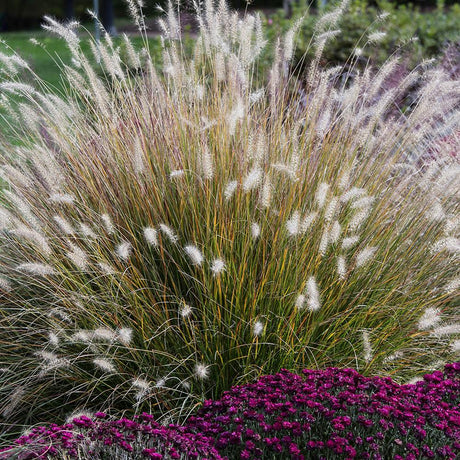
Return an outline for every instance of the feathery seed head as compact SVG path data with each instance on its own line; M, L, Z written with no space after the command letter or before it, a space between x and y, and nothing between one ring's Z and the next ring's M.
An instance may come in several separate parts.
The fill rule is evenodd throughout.
M66 235L72 235L74 234L74 230L71 224L65 219L60 216L56 215L53 217L56 222L60 228L62 232Z
M253 326L253 334L256 338L257 337L261 336L264 330L264 324L260 321L256 321Z
M49 200L54 203L73 204L75 199L73 195L68 194L54 193L50 195Z
M49 343L54 346L58 346L59 344L59 338L57 334L53 332L49 332L48 336L49 340Z
M446 284L445 288L445 292L449 294L452 294L459 291L460 289L460 277L457 277Z
M445 220L444 232L446 236L452 236L456 233L460 231L460 215L456 215Z
M81 234L88 238L96 238L97 236L94 231L93 231L89 225L82 223L81 225L80 223L80 228Z
M317 219L318 214L316 211L309 214L305 215L300 224L300 231L302 234L309 230L309 229Z
M101 217L105 229L109 235L113 235L115 233L115 229L112 221L109 215L107 214L102 214Z
M368 263L373 257L377 249L376 247L367 247L363 249L356 255L356 267L361 267Z
M458 324L450 324L438 327L434 329L433 328L432 335L437 336L453 335L460 334L460 323L456 323Z
M205 180L209 180L213 178L214 173L214 169L212 156L208 148L206 147L203 151L201 155L201 169L202 175Z
M55 269L49 265L45 264L37 263L24 263L17 266L17 270L26 272L32 275L45 276L56 274Z
M358 209L358 210L353 216L348 225L348 230L352 232L354 232L358 230L368 218L370 214L370 208L365 208L361 209Z
M184 249L193 265L201 266L202 262L203 262L204 258L201 252L196 246L192 245L188 245L184 247Z
M132 383L133 387L135 387L145 392L147 392L150 390L151 386L150 382L142 378L138 377L137 377L133 379Z
M92 337L94 340L110 342L114 342L117 337L116 333L113 331L107 328L100 327L100 328L95 329L92 333Z
M236 190L238 185L238 183L235 179L234 181L229 182L226 187L224 193L225 199L228 200L232 197Z
M188 304L184 303L183 303L179 311L181 317L184 318L184 319L189 317L193 312L193 310Z
M425 214L428 219L433 221L436 222L440 222L444 220L446 216L443 207L441 203L437 202L435 202L432 206Z
M345 279L346 275L346 263L345 258L346 257L341 256L337 257L337 272L340 280L341 280Z
M330 244L335 244L339 240L341 232L341 226L340 224L336 219L332 224L329 231L329 236Z
M254 222L254 223L251 224L251 234L253 239L256 240L259 238L261 231L259 224Z
M133 330L130 328L119 328L117 332L117 340L122 344L127 346L131 343L133 334Z
M290 236L295 236L299 234L300 230L300 214L298 210L295 210L290 219L286 222L286 228L289 235Z
M342 240L342 248L344 249L348 249L352 247L358 243L359 241L359 237L357 236L353 236L351 237L347 237Z
M295 307L300 310L304 308L306 300L307 300L306 296L302 294L299 294L296 299L295 303Z
M263 182L261 189L261 194L260 201L262 208L270 208L272 190L272 186L269 175L266 175Z
M312 275L307 282L306 295L307 293L307 305L309 310L313 312L320 310L321 305L319 289L315 278Z
M159 227L162 233L165 234L172 244L173 243L177 243L178 239L177 235L174 232L171 228L164 224L160 224Z
M173 179L181 177L185 175L185 171L182 169L178 169L180 170L174 170L170 172L170 179Z
M116 249L116 253L118 257L124 261L128 261L131 255L133 249L131 243L126 241L119 244Z
M260 184L263 176L263 172L261 168L257 167L254 167L248 174L243 181L242 187L245 192L248 192L253 189L257 188Z
M321 209L324 205L327 199L327 196L329 188L329 184L322 182L319 186L315 195L316 202L319 209L320 208Z
M444 251L450 253L456 254L460 253L460 239L453 237L446 237L439 240L432 246L431 251L434 254Z
M340 200L344 203L346 203L351 200L361 197L366 194L366 189L354 187L344 193L340 198Z
M0 277L0 289L4 291L5 292L9 292L12 290L12 286L9 280L8 280L4 277Z
M102 272L106 275L114 275L116 274L116 270L110 265L106 263L100 262L99 261L98 265Z
M40 249L43 254L47 256L50 256L52 252L51 248L48 243L47 237L41 232L33 229L25 225L19 225L12 231L15 235L20 236L32 243L35 243Z
M460 350L460 339L456 339L458 340L454 340L451 344L451 351L454 353L458 353Z
M144 228L144 237L148 244L154 247L158 247L158 235L157 231L153 228L149 227L145 227L147 228Z
M440 314L440 310L436 308L428 307L425 311L421 318L419 319L418 324L418 329L423 330L431 329L439 323L441 319Z
M211 267L211 271L212 271L214 276L216 276L223 272L225 269L226 268L225 263L222 259L218 258L217 258L213 260Z
M370 339L369 331L365 330L362 333L363 346L364 354L363 358L366 363L370 363L373 357L373 352L371 344Z
M405 355L404 354L402 351L397 351L389 355L384 358L384 363L391 363L391 362L401 358Z
M73 264L81 270L86 271L88 264L88 256L85 251L81 248L68 241L67 243L71 250L66 253L67 257L71 260Z
M387 35L386 32L379 31L369 34L368 39L369 42L372 43L377 43L382 41L386 36Z
M321 237L318 250L319 253L322 257L325 256L327 249L331 241L330 240L330 234L329 229L327 226L323 231Z
M370 207L376 199L373 197L365 196L353 202L352 201L351 208L353 209L370 208Z
M325 213L324 217L326 222L331 222L334 218L336 214L338 205L338 199L337 197L333 197L329 202L327 207Z
M81 330L74 333L71 338L73 342L77 342L90 343L92 339L92 333L89 331L85 330Z
M204 380L208 378L209 378L209 366L202 363L197 363L194 369L194 373L195 377L199 380Z
M105 358L95 358L94 360L93 358L93 363L97 369L98 369L106 373L116 373L116 369L113 363L109 360Z
M159 389L167 387L166 386L166 378L159 378L155 383L155 388Z

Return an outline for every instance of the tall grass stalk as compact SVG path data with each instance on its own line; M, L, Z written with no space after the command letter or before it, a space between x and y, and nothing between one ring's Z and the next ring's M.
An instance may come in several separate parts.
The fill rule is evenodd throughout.
M0 278L0 411L8 424L59 421L76 409L151 412L165 419L182 420L203 400L264 373L330 366L353 367L365 374L389 374L403 381L458 357L460 318L458 305L459 251L459 165L440 155L430 158L440 138L458 131L458 84L436 69L418 68L390 90L382 90L397 58L392 57L384 67L346 78L340 68L321 68L321 52L337 31L325 16L311 46L317 50L305 80L294 79L289 71L296 27L273 46L274 58L263 86L258 60L267 44L258 14L241 17L222 2L207 1L196 9L199 31L191 56L182 47L179 18L171 5L163 22L163 63L158 72L147 48L115 47L107 34L90 56L83 53L75 24L62 25L48 18L46 28L64 37L73 59L60 68L69 88L64 95L52 94L20 59L4 57L0 94L15 129L15 137L1 140L1 173L6 184L0 209L1 233ZM419 86L417 101L405 111L394 109L397 100L415 81ZM129 5L137 24L143 24L142 12L133 0ZM20 83L28 75L31 84Z

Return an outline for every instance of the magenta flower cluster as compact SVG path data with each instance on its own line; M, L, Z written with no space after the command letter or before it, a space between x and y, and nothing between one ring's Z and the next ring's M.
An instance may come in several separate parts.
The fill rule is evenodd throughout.
M222 458L212 444L209 439L199 433L195 434L185 427L175 425L163 426L155 422L152 415L144 413L133 420L123 418L119 420L109 420L107 414L98 411L93 418L81 416L64 425L51 424L47 427L39 427L32 429L30 433L21 437L15 441L15 445L0 453L0 459L6 459L12 456L21 460L32 459L46 459L50 457L61 457L63 453L72 458L89 458L94 459L101 458L114 459L129 454L129 458L171 459L188 458L192 459L199 458L220 459Z
M81 417L68 424L37 428L15 441L15 445L0 454L0 458L6 458L14 452L22 459L45 458L65 452L70 457L85 453L91 458L117 458L119 452L132 458L171 459L187 458L226 459L330 459L343 458L413 460L424 458L437 458L454 459L460 457L460 363L446 365L444 372L436 371L415 384L398 385L389 378L374 377L368 378L351 369L304 370L300 376L284 370L277 374L261 377L256 383L235 387L215 401L206 401L196 415L189 418L185 426L157 424L150 415L144 414L132 420L125 419L110 421L105 413L97 413L93 419Z
M300 460L308 458L318 459L345 458L414 460L421 458L460 458L460 363L446 365L444 373L439 371L426 375L423 380L412 385L398 385L389 378L367 378L352 369L303 370L302 377L283 370L279 374L262 377L257 383L234 388L217 401L207 401L196 417L190 417L188 427L216 440L215 446L221 454L233 459L275 458Z

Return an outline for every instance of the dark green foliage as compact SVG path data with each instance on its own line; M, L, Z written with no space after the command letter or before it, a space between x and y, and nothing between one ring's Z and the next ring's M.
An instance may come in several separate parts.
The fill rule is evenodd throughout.
M406 64L411 68L424 59L432 58L442 54L449 43L460 42L460 5L456 4L446 8L444 3L438 2L438 6L429 12L420 9L411 5L399 5L385 0L379 1L377 6L369 6L367 2L362 0L353 0L345 13L337 25L341 32L335 39L331 40L323 54L323 63L331 66L345 63L353 53L356 45L364 50L361 59L364 65L369 59L376 66L380 65L393 53L399 53L406 58ZM316 16L310 11L306 17L298 36L296 57L298 62L307 53L308 58L313 55L314 50L308 48L313 35ZM267 19L269 32L272 37L278 35L280 31L287 30L292 23L284 18L283 12L280 11ZM366 44L368 35L378 31L386 32L385 38L377 44ZM305 5L294 9L294 16L300 17L305 11ZM388 12L389 16L383 21L376 18L383 12ZM418 38L413 41L414 36Z

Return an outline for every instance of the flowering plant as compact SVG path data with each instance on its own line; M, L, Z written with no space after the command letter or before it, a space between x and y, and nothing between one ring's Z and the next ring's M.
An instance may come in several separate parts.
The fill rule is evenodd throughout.
M350 369L327 368L323 371L305 370L299 376L284 370L275 375L262 376L257 382L233 388L216 401L208 400L198 412L183 426L172 425L161 426L154 422L151 415L143 414L132 421L127 419L109 421L104 413L96 413L94 417L81 416L62 426L39 427L18 439L0 458L6 458L16 451L21 459L66 455L72 458L85 454L91 458L117 458L129 452L129 458L177 459L182 458L234 459L274 458L299 460L308 459L346 458L414 460L421 458L442 458L455 459L460 452L460 363L447 364L444 370L425 375L423 379L413 384L398 385L389 378L365 377Z

